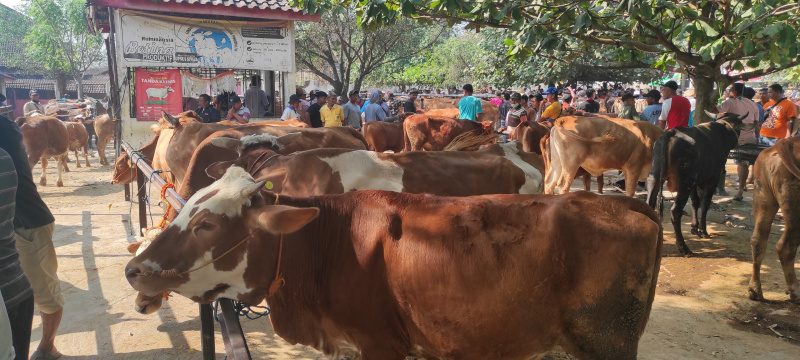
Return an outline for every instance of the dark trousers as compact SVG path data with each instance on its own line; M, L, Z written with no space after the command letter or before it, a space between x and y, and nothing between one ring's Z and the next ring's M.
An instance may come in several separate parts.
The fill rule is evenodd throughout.
M15 360L27 360L28 358L34 311L34 301L33 294L16 306L7 308L7 311L11 327L12 337L12 341L16 355Z
M94 134L96 138L96 134L93 122L92 124L89 124L85 125L88 135L88 145L89 149L96 149L96 141L94 142L92 141L92 137Z

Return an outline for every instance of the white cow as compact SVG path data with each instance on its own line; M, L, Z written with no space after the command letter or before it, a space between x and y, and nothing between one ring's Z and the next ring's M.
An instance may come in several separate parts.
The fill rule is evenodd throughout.
M150 88L146 89L147 99L147 101L150 101L150 98L153 97L158 98L158 99L163 101L163 100L170 92L174 92L174 90L170 87L172 86L167 86L164 88Z

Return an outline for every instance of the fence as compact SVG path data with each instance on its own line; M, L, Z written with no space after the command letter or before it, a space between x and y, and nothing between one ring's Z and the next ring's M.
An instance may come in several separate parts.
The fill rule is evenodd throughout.
M238 313L234 308L234 301L229 299L219 299L219 305L220 315L218 319L227 357L231 360L250 360L251 356L239 320ZM167 184L148 164L146 159L126 142L121 141L121 150L128 153L131 161L138 168L137 177L139 221L139 229L147 228L147 200L146 184L149 180L160 189ZM214 310L210 304L199 304L199 311L201 322L201 343L203 360L215 360L214 323ZM165 199L178 213L186 203L173 188L167 188L165 192Z

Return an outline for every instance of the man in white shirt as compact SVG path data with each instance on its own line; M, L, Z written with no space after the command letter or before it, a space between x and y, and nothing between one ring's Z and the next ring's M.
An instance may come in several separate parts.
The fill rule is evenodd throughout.
M281 117L281 120L298 119L300 118L300 116L296 109L300 106L300 98L296 95L291 95L289 99L289 103L286 107Z

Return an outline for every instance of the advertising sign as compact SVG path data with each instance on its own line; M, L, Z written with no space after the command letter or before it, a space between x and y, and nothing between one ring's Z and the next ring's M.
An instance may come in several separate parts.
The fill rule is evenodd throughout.
M235 69L249 69L290 72L294 71L293 37L286 21L236 21L172 17L124 10L120 10L120 20L121 42L118 48L122 50L120 56L122 62L129 66L156 67L197 67Z
M161 118L162 110L172 115L183 112L183 100L181 78L180 70L175 69L156 71L152 71L136 68L135 73L136 117L138 121L155 121Z

